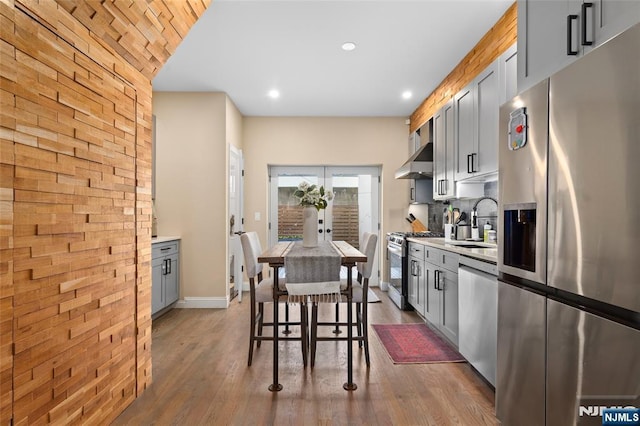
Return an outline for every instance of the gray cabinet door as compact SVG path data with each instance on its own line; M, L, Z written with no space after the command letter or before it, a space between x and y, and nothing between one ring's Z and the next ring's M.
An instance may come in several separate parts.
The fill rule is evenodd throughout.
M474 101L473 84L470 84L454 96L455 111L456 109L455 120L456 160L455 165L455 180L457 181L465 179L472 176L471 167L472 156L476 154L475 149L474 122Z
M579 57L587 53L640 21L640 2L635 0L592 0L587 2L580 0L552 1L536 0L518 0L518 92L523 91L563 68ZM570 48L576 53L570 56L567 52ZM568 20L568 16L574 16L572 20Z
M179 279L178 281L179 273L178 267L179 269L178 254L167 257L168 270L164 278L165 300L165 305L168 305L177 301L179 296Z
M413 257L410 256L408 260L409 271L408 274L408 300L409 304L417 310L418 296L417 298L418 286L417 260Z
M152 302L151 315L156 314L178 300L179 296L179 239L170 241L154 243L152 246Z
M433 117L435 159L434 170L434 191L433 198L436 200L445 200L454 198L454 173L455 157L454 120L454 107L453 100L449 100Z
M417 271L417 298L416 305L414 306L419 313L424 316L425 312L426 300L426 290L425 261L420 261L416 263Z
M575 60L576 56L567 55L567 17L570 13L570 4L566 1L518 0L518 73L518 91L520 92L532 86L561 68ZM579 28L578 22L573 22L574 40Z
M165 306L164 302L165 298L164 296L163 281L165 265L163 256L160 258L152 259L152 314L156 313Z
M441 270L438 276L440 280L438 287L440 291L441 304L440 309L440 329L457 347L458 343L459 318L458 317L459 312L458 307L458 274L445 270Z
M498 172L498 123L499 101L499 71L498 62L495 61L477 77L475 81L475 91L474 95L475 107L475 119L476 139L475 158L472 158L472 170L474 174L481 175Z
M594 43L596 46L603 43L639 22L640 22L640 1L620 0L597 0L592 2L594 6L592 11L594 15L595 28Z
M499 106L515 97L518 92L517 78L518 74L517 63L517 44L515 43L499 57L500 76L499 93Z
M436 266L429 262L424 262L424 279L425 297L426 299L424 307L424 318L437 327L440 325L440 293L437 288L436 279Z

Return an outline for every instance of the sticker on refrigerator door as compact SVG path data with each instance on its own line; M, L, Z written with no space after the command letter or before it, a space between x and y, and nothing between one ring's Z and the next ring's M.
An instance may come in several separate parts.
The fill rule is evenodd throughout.
M522 107L515 110L510 113L508 142L510 150L516 150L525 146L527 142L527 121L526 108Z

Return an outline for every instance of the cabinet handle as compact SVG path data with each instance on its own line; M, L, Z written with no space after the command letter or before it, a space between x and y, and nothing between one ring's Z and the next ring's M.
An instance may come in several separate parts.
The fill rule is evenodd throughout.
M171 247L164 247L166 248L162 248L161 251L167 251L171 249Z
M472 155L471 153L471 169L472 173L476 173L477 171L475 167L477 161L475 161L476 156L477 158L477 153L473 153Z
M438 270L435 270L434 273L434 288L435 290L439 290L438 285Z
M579 16L577 15L572 14L567 16L567 55L574 56L578 55L578 50L573 51L572 46L572 41L573 37L572 30L572 25L573 21L578 20Z
M593 41L588 41L587 38L587 9L593 8L593 3L589 2L586 2L582 4L582 23L581 27L582 43L583 46L588 46L593 45Z
M415 201L415 188L411 187L413 188L410 188L410 199L411 201Z
M166 266L165 269L165 275L171 274L171 259L167 259L164 261Z
M468 155L467 156L467 173L472 173L471 168L472 166L470 165L472 160L471 157L473 156L470 154Z

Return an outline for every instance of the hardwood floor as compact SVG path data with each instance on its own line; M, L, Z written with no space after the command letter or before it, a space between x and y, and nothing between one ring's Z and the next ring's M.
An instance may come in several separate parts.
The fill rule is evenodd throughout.
M346 342L318 342L315 368L303 368L300 342L279 342L281 392L273 393L267 389L272 379L272 343L266 341L254 353L252 366L247 368L249 315L248 293L242 304L234 300L228 310L192 309L175 309L153 322L152 346L153 368L153 384L116 419L115 425L165 424L198 425L314 424L321 425L365 424L370 425L495 425L493 392L466 363L394 365L370 326L371 367L367 369L364 360L364 352L354 344L354 381L359 388L351 393L343 390L342 385L346 380ZM369 304L370 325L378 323L406 323L423 321L413 312L403 312L396 308L384 292L374 289L383 302ZM321 305L319 316L328 320L334 315L333 305ZM269 304L266 308L268 319L273 306ZM295 307L292 311L294 317L299 311Z

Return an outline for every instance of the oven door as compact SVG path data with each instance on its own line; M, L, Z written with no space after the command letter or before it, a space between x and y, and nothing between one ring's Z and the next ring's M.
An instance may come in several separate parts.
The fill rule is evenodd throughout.
M405 310L408 308L407 297L407 271L406 258L403 254L403 247L388 240L387 247L387 263L389 282L388 296L399 308Z

